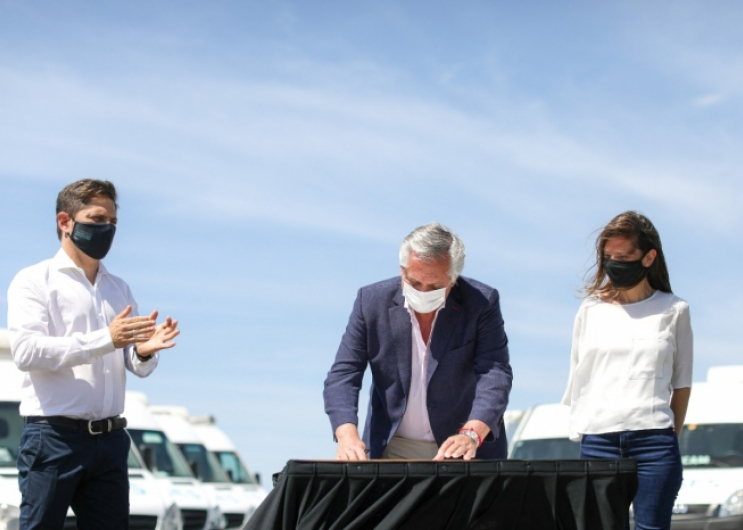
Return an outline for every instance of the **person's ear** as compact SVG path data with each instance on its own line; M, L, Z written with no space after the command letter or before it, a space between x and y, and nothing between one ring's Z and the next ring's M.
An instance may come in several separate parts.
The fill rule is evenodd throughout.
M654 263L655 259L657 256L657 251L654 249L652 249L647 252L642 261L642 265L647 268L648 268Z
M67 234L71 232L74 222L71 216L66 212L59 212L57 215L57 223L59 228L63 234Z

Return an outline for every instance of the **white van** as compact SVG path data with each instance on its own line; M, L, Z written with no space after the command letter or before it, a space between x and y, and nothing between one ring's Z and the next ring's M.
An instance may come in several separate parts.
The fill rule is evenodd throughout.
M11 356L6 330L2 329L0 333L0 530L17 528L21 496L18 486L18 477L16 462L17 453L24 424L19 412L21 386L24 374L18 370ZM135 530L180 530L179 515L172 502L167 495L162 494L154 478L147 470L132 468L131 463L138 458L131 451L129 456L130 504L130 529ZM69 509L64 528L75 528L75 514Z
M743 529L743 366L711 367L706 382L693 384L685 424L679 442L684 468L684 479L674 507L673 529Z
M169 496L178 506L183 530L212 530L224 528L223 519L218 506L212 502L210 494L194 476L180 452L168 438L157 420L147 408L144 394L137 392L126 392L124 415L128 423L127 429L132 439L132 445L138 453L138 460L145 463L147 468L152 472L161 491Z
M523 460L553 460L578 459L580 455L580 443L569 440L569 420L570 408L559 403L536 405L526 411L521 419L511 442L509 452L509 458Z
M196 475L205 487L210 490L214 501L219 505L228 529L242 528L257 507L255 499L241 487L233 483L220 465L218 459L210 452L206 448L201 438L189 420L188 410L183 407L167 406L150 406L149 409L155 416L170 440L178 447Z
M506 438L510 452L510 450L515 433L524 415L524 411L520 410L507 410L503 416Z
M268 494L261 485L259 476L250 472L237 451L235 446L230 439L221 429L216 426L214 416L204 416L202 417L189 417L190 422L209 452L214 455L222 468L226 472L233 483L247 493L252 500L256 509Z

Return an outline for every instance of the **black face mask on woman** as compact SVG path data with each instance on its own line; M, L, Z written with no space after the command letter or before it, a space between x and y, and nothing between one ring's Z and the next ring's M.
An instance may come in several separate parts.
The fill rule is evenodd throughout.
M73 229L70 238L77 248L90 257L97 260L103 259L109 251L115 234L116 225L109 223L84 223L74 222Z
M649 269L641 264L644 257L634 261L620 261L607 258L603 261L604 269L611 282L613 287L620 288L627 288L635 286L645 278Z

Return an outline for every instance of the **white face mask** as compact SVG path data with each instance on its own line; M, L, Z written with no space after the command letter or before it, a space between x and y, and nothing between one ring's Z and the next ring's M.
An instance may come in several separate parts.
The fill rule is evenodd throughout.
M418 313L424 314L433 312L439 308L445 303L446 295L446 288L424 292L416 290L407 282L403 281L403 293L409 307Z

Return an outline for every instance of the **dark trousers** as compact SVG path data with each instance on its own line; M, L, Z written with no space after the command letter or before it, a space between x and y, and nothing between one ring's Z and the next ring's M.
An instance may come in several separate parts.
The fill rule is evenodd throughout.
M78 529L128 529L129 505L129 488L127 460L131 440L124 429L96 436L62 427L36 423L24 426L18 458L19 484L22 496L20 520L20 530L42 529L57 530L62 529L68 508L72 507L76 517Z
M637 460L638 476L638 490L632 504L636 530L670 530L672 509L682 481L682 467L677 438L673 429L666 429L631 431L583 436L581 444L581 459L624 458L633 458Z

